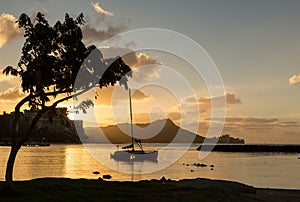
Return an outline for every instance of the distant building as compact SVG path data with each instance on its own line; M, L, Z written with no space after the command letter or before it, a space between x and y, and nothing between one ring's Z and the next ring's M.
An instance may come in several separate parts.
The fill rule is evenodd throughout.
M80 141L79 137L85 137L83 126L83 120L70 120L67 115L67 108L56 108L54 112L50 112L50 111L40 118L32 135L34 137L46 137L49 142L60 142L79 143ZM0 126L4 126L0 128L0 138L11 137L12 127L13 120L15 116L15 112L9 113L3 112L3 115L0 115ZM19 130L25 132L28 127L31 123L37 112L33 110L26 110L21 114L20 121Z
M9 114L4 111L2 116L1 114L0 117L0 137L8 137L8 135L12 130L12 122L14 115L14 113Z

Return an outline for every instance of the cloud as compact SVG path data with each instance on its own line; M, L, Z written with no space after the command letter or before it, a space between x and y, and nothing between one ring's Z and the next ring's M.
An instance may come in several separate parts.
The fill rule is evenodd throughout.
M3 69L1 69L0 72L0 83L9 81L17 77L14 76L8 75L6 75L2 73Z
M21 37L23 32L18 28L18 24L16 23L17 19L13 15L6 13L2 13L0 16L0 48L14 39Z
M223 106L223 101L226 101L226 104L234 105L237 104L242 104L241 99L235 97L235 94L231 93L226 93L226 95L215 97L201 97L196 100L195 99L194 97L189 97L185 99L185 103L188 104L198 104L198 106L200 110L201 113L204 113L211 109L212 101L214 101L216 107L221 106Z
M248 117L227 117L225 121L225 122L230 123L271 123L278 122L278 119L273 118L271 119L262 118ZM213 119L217 121L219 119L217 118L215 119ZM208 118L206 119L204 120L211 120ZM220 120L222 120L221 118ZM288 121L287 123L289 123Z
M148 55L145 53L137 53L133 52L135 53L129 54L123 58L125 63L129 65L133 70L133 79L137 82L141 82L150 81L155 78L159 78L159 72L161 68L160 66L162 63L157 61L157 58L153 56Z
M245 139L247 143L278 143L282 144L289 143L295 144L300 142L300 122L292 121L284 121L280 119L274 118L245 117L226 117L222 134L229 134L232 136L241 138ZM211 118L205 118L200 121L200 127L198 132L203 135L205 135L209 126L211 122ZM222 119L213 119L215 122Z
M125 87L117 86L108 86L110 87L99 89L97 89L97 98L95 103L101 105L106 105L111 106L116 104L124 100L128 101L129 100L128 95L128 91L123 88ZM131 89L132 93L132 99L135 100L141 100L152 99L152 96L146 94L142 91L138 89Z
M224 107L223 102L224 100L227 105L235 105L243 103L240 98L236 98L235 94L231 93L227 93L223 96L211 97L205 97L195 98L194 96L190 96L182 99L180 106L179 104L172 107L168 112L167 118L168 117L177 124L182 125L188 130L198 128L198 133L205 136L210 123L210 119L204 117L210 117L210 113L212 106L211 102L214 100L216 107ZM214 121L217 121L216 124L220 123L221 119L214 119ZM231 128L231 131L237 130L235 128Z
M16 84L20 85L20 78L15 76L8 75L2 74L2 71L4 70L0 70L0 94L2 91L6 91L8 88L16 86Z
M153 122L157 120L163 119L167 119L166 118L164 113L153 113L149 112L151 113L134 113L133 116L133 122L136 123L142 123L147 124Z
M92 2L91 4L95 11L101 14L101 15L110 17L114 15L114 14L110 12L105 10L101 7L100 7L99 3L96 3Z
M235 95L231 93L226 93L226 100L227 104L241 104L241 99L235 97Z
M89 41L87 42L103 41L115 36L126 29L127 26L122 24L118 25L108 25L106 29L104 30L99 30L95 28L91 25L87 25L82 28L82 31L84 36L84 40Z
M289 83L295 85L300 83L300 74L296 75L293 75L293 76L289 78Z
M152 96L146 94L142 91L137 89L133 89L132 99L133 98L135 100L142 100L150 98L152 98Z
M140 53L132 52L124 57L123 57L127 64L134 68L145 65L154 64L162 64L158 62L157 63L157 58L153 56L148 55L145 53Z
M278 129L293 128L300 128L300 123L295 121L283 121L279 119L275 118L268 118L248 117L226 117L225 121L225 125L228 125L232 127L239 128L242 130L259 131L269 131L275 129L280 130ZM211 120L210 118L206 118L202 121L206 122L210 122ZM214 121L218 121L218 118L215 118Z
M180 112L175 111L173 112L168 113L167 117L172 120L175 121L180 121L182 117Z
M157 57L141 52L138 53L132 49L128 48L118 47L102 47L101 50L105 58L109 58L119 56L117 55L122 56L122 58L126 64L132 68L132 75L133 75L132 79L136 82L141 82L150 81L154 79L159 77L159 70L160 72L162 62L158 61Z
M128 21L124 20L120 21L117 21L112 18L105 18L102 16L96 15L98 16L86 16L86 24L82 29L84 40L88 43L93 43L106 40L111 38L122 32L126 30L127 28Z
M10 88L4 92L1 92L0 95L0 99L3 100L16 100L21 98L24 97L24 93L22 92L20 88L16 87L18 88L14 87L16 88Z

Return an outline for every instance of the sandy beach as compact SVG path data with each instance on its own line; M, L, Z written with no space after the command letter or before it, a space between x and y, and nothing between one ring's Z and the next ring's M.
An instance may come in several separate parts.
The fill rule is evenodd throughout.
M300 197L300 190L268 189L257 188L236 182L205 179L201 178L175 181L162 178L161 180L147 180L136 182L129 182L107 181L100 178L96 180L78 179L56 178L44 178L25 181L19 181L15 182L16 188L20 191L13 196L9 195L1 188L0 201L22 201L26 200L35 201L97 201L159 201L243 201L298 201ZM4 182L0 182L0 187L3 187Z

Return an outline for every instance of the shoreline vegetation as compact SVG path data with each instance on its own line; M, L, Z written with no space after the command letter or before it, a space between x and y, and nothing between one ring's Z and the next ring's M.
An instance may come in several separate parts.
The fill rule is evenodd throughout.
M78 201L131 201L182 201L267 201L297 201L300 197L300 190L279 189L257 188L236 182L231 181L206 179L202 178L190 179L183 179L178 181L168 180L163 177L159 180L144 180L136 182L131 182L107 181L100 178L97 180L79 179L59 178L43 178L24 181L16 181L15 186L17 190L17 194L11 195L5 191L4 182L0 182L0 201L22 201L26 200L35 201L69 201L73 200Z
M199 144L199 146L195 149L199 151L225 152L230 152L251 153L300 153L300 144L231 144L229 143L225 144L219 143L214 145L212 144ZM37 140L39 141L33 140L35 141L31 141L25 142L26 143L21 146L29 147L36 146L41 147L50 146L50 143L43 140L43 141ZM71 145L94 144L106 144L108 143L104 143L98 142L100 143L51 143L51 145L62 145L60 144L66 145L70 144ZM11 139L7 138L3 140L0 139L0 147L2 146L6 146L6 147L11 145ZM158 144L165 144L163 143L156 143Z

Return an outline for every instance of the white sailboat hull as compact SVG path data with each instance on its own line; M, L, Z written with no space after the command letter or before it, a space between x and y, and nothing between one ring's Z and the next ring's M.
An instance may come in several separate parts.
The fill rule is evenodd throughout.
M126 150L124 151L116 151L112 154L110 154L111 159L113 159L117 161L124 161L126 162L131 161L135 162L133 161L139 162L137 161L142 161L157 162L158 155L158 151L142 151L140 150L136 151Z

